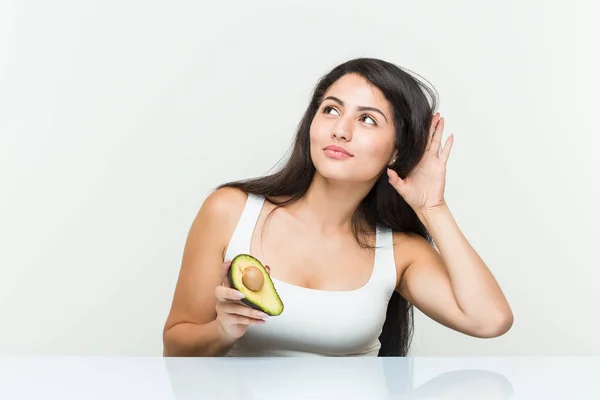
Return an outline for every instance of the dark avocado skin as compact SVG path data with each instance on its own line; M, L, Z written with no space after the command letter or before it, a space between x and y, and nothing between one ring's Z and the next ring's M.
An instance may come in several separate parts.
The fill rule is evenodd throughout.
M248 296L242 299L241 298L241 302L246 305L253 309L263 312L271 316L279 315L283 309L283 305L271 280L268 277L264 284L270 286L269 290L273 290L274 296L277 297L277 300L280 304L282 309L279 313L275 314L268 309L264 308L248 299ZM238 290L243 293L246 289L241 285L236 284L233 277L234 270L231 266L234 266L237 258L242 257L250 259L263 269L262 263L254 257L247 254L239 254L231 261L231 265L227 274L228 282L231 288Z

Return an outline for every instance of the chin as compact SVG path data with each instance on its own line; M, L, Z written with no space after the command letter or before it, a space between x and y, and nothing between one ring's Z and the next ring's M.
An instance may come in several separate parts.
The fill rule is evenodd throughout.
M351 159L345 160L337 160L322 159L318 160L313 160L317 173L325 179L325 180L349 183L367 183L377 178L377 174L370 171L359 165Z

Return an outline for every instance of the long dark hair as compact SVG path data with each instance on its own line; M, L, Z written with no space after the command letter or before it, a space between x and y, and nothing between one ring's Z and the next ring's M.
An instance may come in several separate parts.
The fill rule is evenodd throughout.
M333 83L346 74L353 73L361 76L381 90L393 109L397 157L391 168L404 178L417 164L425 152L430 123L437 106L436 92L413 74L402 68L383 60L371 58L356 58L348 61L336 67L321 78L314 89L310 102L299 124L291 151L287 160L277 171L262 177L227 183L218 187L236 187L245 192L263 196L279 208L300 199L307 192L316 171L310 155L310 126L326 91ZM394 231L417 234L431 242L431 237L413 210L388 182L387 174L383 169L375 185L361 203L352 219L352 225L355 238L364 247L370 246L360 238L368 236L377 226L390 228ZM407 356L413 332L413 307L395 291L389 301L385 322L380 336L381 346L378 356Z

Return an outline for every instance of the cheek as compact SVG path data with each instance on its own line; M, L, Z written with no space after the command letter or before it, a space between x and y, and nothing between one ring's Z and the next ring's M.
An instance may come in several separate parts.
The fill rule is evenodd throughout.
M376 162L386 164L388 160L393 152L394 144L393 139L385 137L377 137L374 135L369 136L365 134L363 142L360 147L364 150L361 152L364 157Z
M311 144L322 144L329 141L330 137L331 127L328 126L328 124L321 121L314 121L310 128L310 133L309 133Z

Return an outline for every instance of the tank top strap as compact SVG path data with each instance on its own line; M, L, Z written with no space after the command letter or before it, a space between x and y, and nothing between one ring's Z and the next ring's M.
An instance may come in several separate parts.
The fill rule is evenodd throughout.
M394 254L393 231L390 228L384 227L377 227L376 240L375 259L373 275L373 279L378 285L383 287L386 293L390 298L396 288L397 276L397 272Z
M230 240L226 253L225 258L230 260L240 253L250 254L250 250L251 242L254 230L262 209L265 199L263 196L256 195L249 193L246 202L235 229Z

